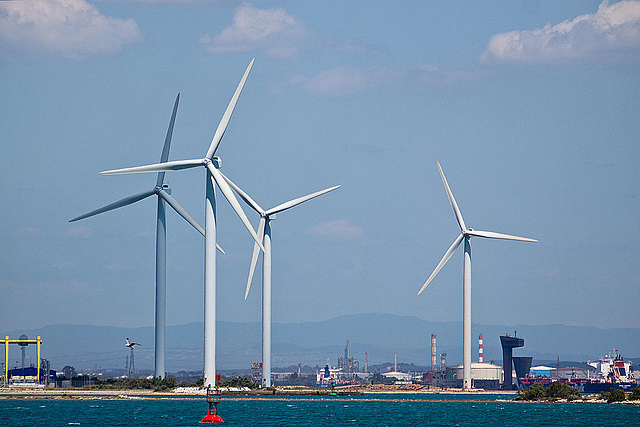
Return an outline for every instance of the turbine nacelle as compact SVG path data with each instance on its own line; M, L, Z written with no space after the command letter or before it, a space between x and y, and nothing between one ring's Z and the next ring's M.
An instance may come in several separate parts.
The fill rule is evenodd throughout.
M211 159L207 158L203 158L203 165L206 167L208 164L212 164L216 169L220 169L222 166L222 160L221 158L217 156L213 156Z
M156 195L157 195L162 191L166 192L165 193L170 195L171 193L171 189L170 189L168 184L164 184L162 185L156 185L153 190Z

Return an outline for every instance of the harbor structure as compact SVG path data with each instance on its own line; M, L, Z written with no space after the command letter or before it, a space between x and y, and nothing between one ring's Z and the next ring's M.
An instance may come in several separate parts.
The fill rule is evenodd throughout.
M40 370L41 348L42 340L40 336L39 336L34 340L25 339L25 334L18 339L13 340L8 337L10 336L5 336L5 339L0 341L4 344L5 350L5 373L4 373L6 381L9 382L9 344L15 344L19 345L22 349L23 355L24 356L24 347L30 344L36 344L37 359L36 370L36 381L39 382L40 378ZM24 357L23 358L23 370L24 368Z
M511 337L509 333L504 336L500 336L501 345L503 350L503 365L504 377L503 388L507 390L513 389L513 379L512 374L513 358L512 354L513 348L524 347L524 339L517 337Z

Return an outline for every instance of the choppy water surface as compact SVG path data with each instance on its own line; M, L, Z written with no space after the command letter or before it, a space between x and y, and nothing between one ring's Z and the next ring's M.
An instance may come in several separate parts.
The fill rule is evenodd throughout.
M559 404L503 402L489 400L499 396L486 396L476 401L465 400L465 396L429 395L376 395L350 398L309 398L303 397L259 399L241 398L223 400L218 409L226 425L247 426L363 426L476 426L480 425L503 426L567 426L640 425L640 405ZM129 426L196 426L208 407L203 399L133 400L0 400L0 426Z

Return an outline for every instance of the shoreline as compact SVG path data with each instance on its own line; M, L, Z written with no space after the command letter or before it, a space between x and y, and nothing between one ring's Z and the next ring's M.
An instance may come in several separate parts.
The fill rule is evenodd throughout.
M294 401L309 400L318 401L353 401L366 395L365 401L377 402L381 401L390 402L484 402L488 401L522 403L559 403L608 404L605 400L600 399L598 395L587 395L571 401L563 400L548 400L532 401L516 400L517 391L504 391L445 389L416 388L408 389L370 386L360 387L348 386L335 389L336 395L330 395L330 389L322 389L295 387L281 387L274 390L222 390L223 400L232 401L248 400L255 401ZM184 388L169 392L154 392L153 390L111 389L43 389L1 388L0 393L0 400L204 400L205 389ZM425 398L412 398L414 399L382 397L392 395L419 396L424 394ZM615 402L621 404L640 405L640 401ZM443 399L426 398L434 395L441 395ZM479 397L495 395L495 399ZM513 396L505 399L505 395ZM459 396L464 398L453 398Z
M284 386L269 390L262 389L234 388L221 388L221 395L226 396L323 396L349 396L399 394L452 395L463 395L467 396L480 395L510 395L517 396L517 391L490 390L478 389L467 390L444 388L434 388L427 386L410 387L402 386L376 385L372 386L346 386L334 388L335 395L331 395L332 390L328 388L313 388L297 386ZM148 389L102 389L80 388L17 388L0 388L0 399L7 396L43 396L50 397L74 395L79 396L115 396L120 395L153 396L206 396L206 389L194 387L178 387L168 392L158 392Z
M247 400L256 401L330 401L405 402L478 402L553 403L609 404L597 394L585 395L580 399L568 400L564 399L526 400L516 400L517 391L490 390L478 389L465 390L415 385L359 385L334 387L335 394L331 395L332 390L327 388L312 388L300 386L283 386L268 390L264 389L233 388L221 389L222 400L233 401ZM157 392L147 389L110 389L54 388L50 389L36 388L9 387L0 389L0 400L203 400L207 390L196 387L179 387L169 392ZM613 404L640 405L640 400L632 401L627 400ZM438 399L427 396L440 395Z

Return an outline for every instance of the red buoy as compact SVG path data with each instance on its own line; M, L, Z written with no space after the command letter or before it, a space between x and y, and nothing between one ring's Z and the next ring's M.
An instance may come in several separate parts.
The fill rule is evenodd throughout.
M207 415L202 418L201 423L222 423L224 422L221 417L217 413L217 405L221 400L221 395L219 390L217 387L217 381L216 382L216 388L211 390L211 386L207 386L207 391L206 400L209 405L208 411ZM216 376L216 380L219 380L219 376Z

